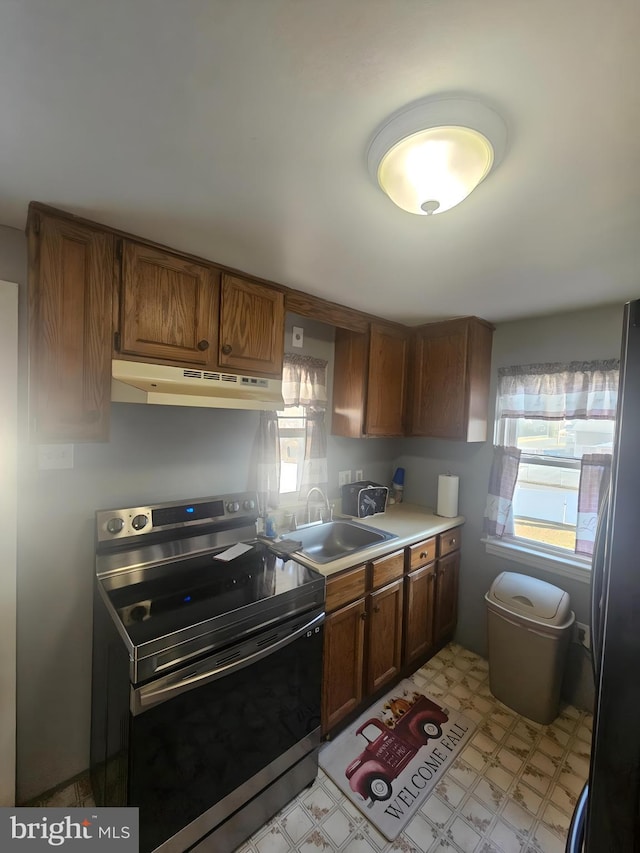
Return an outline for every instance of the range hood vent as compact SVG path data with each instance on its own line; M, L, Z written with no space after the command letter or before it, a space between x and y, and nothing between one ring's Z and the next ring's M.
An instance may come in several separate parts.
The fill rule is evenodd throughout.
M113 360L111 399L117 402L131 402L147 404L264 410L283 409L282 384L279 380L236 374L119 360Z

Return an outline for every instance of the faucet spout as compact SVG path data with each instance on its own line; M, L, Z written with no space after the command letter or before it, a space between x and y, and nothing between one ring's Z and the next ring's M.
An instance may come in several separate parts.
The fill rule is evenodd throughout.
M311 522L310 516L309 499L314 492L318 493L324 504L324 508L326 511L326 516L325 521L331 520L332 512L328 499L324 492L318 487L312 487L309 491L306 498L306 513L307 523Z

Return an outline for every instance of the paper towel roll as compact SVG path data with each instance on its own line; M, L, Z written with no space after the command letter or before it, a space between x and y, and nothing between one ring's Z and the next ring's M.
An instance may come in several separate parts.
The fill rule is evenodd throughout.
M457 475L439 475L438 480L437 515L450 518L458 516L458 501L459 479Z

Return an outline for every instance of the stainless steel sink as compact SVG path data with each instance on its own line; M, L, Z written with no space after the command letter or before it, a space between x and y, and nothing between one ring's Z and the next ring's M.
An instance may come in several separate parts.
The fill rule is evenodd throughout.
M380 542L395 539L396 535L355 522L336 520L313 526L300 528L289 534L289 538L302 542L301 554L319 563L327 563Z

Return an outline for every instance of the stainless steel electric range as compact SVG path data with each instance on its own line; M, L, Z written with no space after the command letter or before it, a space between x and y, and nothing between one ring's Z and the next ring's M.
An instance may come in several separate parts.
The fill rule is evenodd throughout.
M325 577L289 558L278 556L256 537L257 495L244 493L97 512L93 647L91 773L97 806L133 805L140 808L140 852L231 851L315 778L320 740L320 699Z

